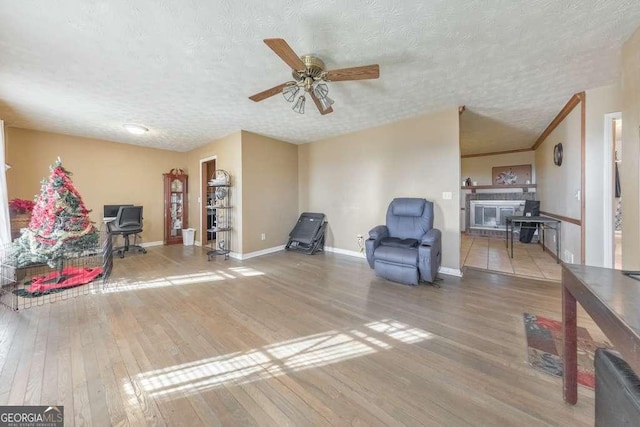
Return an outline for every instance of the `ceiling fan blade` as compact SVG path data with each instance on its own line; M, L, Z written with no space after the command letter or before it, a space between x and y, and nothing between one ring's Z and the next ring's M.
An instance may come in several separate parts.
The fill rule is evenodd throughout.
M362 66L328 71L326 77L326 81L345 81L354 80L375 79L379 78L379 64L374 64L372 65Z
M283 89L293 82L287 82L274 87L249 97L249 98L255 102L259 102L270 97L282 92Z
M277 39L264 39L265 44L269 47L286 63L290 66L293 70L302 71L306 69L304 62L300 58L293 50L284 39L275 38Z
M318 109L321 115L325 115L330 113L333 112L333 108L331 106L323 111L322 106L320 101L317 97L313 92L310 92L310 96Z

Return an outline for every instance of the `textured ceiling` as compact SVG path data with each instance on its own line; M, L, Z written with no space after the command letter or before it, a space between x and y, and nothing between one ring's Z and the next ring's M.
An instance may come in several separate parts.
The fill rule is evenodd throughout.
M235 0L212 1L196 0L62 0L54 2L0 0L0 116L10 125L185 151L230 133L243 129L298 143L308 142L442 109L466 105L461 134L463 154L529 147L574 92L615 82L619 74L619 47L640 23L640 0L496 0L492 1L398 0L333 1ZM280 95L257 104L246 97L291 79L288 68L261 40L273 37L284 37L298 54L316 53L324 59L329 69L380 63L380 80L330 83L330 96L335 100L334 113L321 117L309 102L305 116L294 113ZM127 121L147 125L152 130L144 136L129 136L121 126Z

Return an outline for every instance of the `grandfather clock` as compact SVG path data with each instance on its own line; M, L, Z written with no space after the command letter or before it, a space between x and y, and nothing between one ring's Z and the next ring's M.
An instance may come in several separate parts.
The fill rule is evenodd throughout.
M181 169L173 169L168 173L163 174L164 180L164 244L179 244L183 242L182 230L188 227L188 201L187 197L188 187L188 175Z

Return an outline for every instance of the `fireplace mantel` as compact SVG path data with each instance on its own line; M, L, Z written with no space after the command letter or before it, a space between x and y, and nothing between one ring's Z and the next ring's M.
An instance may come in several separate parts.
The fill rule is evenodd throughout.
M537 186L537 184L514 184L510 185L487 185L465 186L461 186L461 190L471 190L471 193L476 193L476 190L483 190L506 189L522 189L523 192L528 192L529 189L535 189Z

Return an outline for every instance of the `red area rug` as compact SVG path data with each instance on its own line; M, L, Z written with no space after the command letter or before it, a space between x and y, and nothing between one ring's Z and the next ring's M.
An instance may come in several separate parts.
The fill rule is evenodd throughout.
M527 341L527 350L529 363L535 368L552 375L562 377L563 371L563 362L562 357L563 345L562 322L524 312L524 322ZM601 343L594 341L587 330L582 327L577 327L577 341L578 383L593 390L595 386L594 362L595 350L600 347L612 348L611 344L605 342Z

